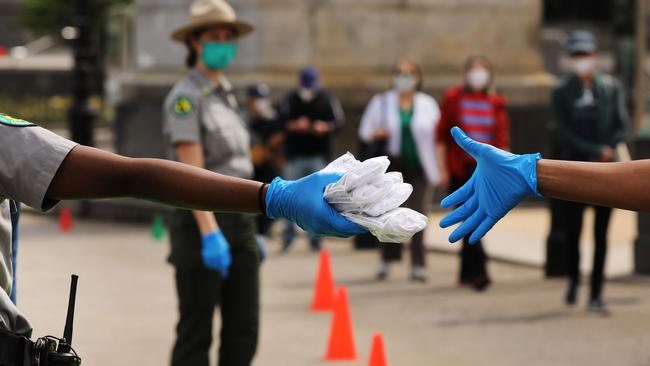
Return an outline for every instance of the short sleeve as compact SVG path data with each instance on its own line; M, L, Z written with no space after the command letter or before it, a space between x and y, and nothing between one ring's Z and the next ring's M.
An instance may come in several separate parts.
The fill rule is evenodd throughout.
M199 98L189 90L185 91L181 88L174 88L167 98L165 102L163 113L165 132L171 145L181 142L201 142L199 111Z
M53 207L58 201L46 199L46 193L61 164L71 150L75 147L76 143L63 138L45 129L35 126L21 127L0 125L0 194L11 199L24 203L33 208L44 211Z

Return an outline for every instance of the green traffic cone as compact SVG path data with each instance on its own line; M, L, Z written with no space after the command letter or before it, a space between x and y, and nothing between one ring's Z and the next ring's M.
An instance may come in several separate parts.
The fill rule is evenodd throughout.
M151 235L154 240L159 241L163 240L165 236L165 232L164 221L162 215L156 215L153 220Z

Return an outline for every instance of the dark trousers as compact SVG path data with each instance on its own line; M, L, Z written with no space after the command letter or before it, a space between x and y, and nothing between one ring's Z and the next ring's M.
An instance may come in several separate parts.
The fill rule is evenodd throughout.
M486 262L487 264L487 256L480 240L474 244L469 244L469 235L463 238L460 254L460 268L459 281L465 283L469 283L478 278L487 278L488 276ZM462 177L452 177L450 184L450 193L462 187L469 179L473 173L474 169L474 166L468 166L466 170L466 175Z
M254 216L234 214L216 214L219 225L230 245L233 260L228 278L224 279L216 272L190 261L174 263L176 268L176 284L179 302L180 318L176 328L177 336L172 355L172 366L209 366L209 350L212 340L212 321L216 306L220 305L222 323L220 337L219 357L218 366L247 366L251 364L257 348L259 321L259 254L255 239L256 228ZM183 244L187 244L187 250L200 250L200 234L193 217L189 211L176 211L170 229L173 250L180 250Z
M404 205L405 206L423 214L427 216L430 210L431 198L431 190L426 179L421 171L417 171L413 172L406 170L403 174L405 182L410 183L413 187L413 192ZM415 234L411 240L410 247L411 262L412 266L420 266L424 267L426 264L426 258L424 244L423 240L424 230ZM401 260L402 246L398 244L380 243L382 261L388 262Z
M580 279L580 257L579 242L582 229L585 204L565 201L559 201L560 209L565 220L566 240L569 280L577 284ZM607 236L611 212L611 208L599 206L594 206L595 210L595 220L594 229L595 245L594 258L591 279L591 299L597 299L601 297L604 278L604 268L607 250Z

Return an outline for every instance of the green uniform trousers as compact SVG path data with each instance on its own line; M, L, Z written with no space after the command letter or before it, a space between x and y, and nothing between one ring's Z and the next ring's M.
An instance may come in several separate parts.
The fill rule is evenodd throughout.
M255 241L256 227L254 215L232 214L215 214L219 225L230 246L233 259L228 278L224 279L215 271L209 270L202 265L200 254L201 236L197 225L190 211L176 210L171 217L170 234L172 246L170 261L176 268L176 284L179 302L180 319L177 325L177 336L172 355L172 366L209 366L209 350L212 340L212 321L215 308L220 305L222 322L218 360L218 366L249 366L255 354L257 346L259 322L259 251Z

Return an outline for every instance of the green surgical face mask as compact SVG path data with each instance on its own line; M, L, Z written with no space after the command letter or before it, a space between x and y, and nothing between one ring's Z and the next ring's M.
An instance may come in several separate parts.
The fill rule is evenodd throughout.
M209 69L216 70L220 70L229 66L231 62L235 57L237 52L237 44L232 42L205 42L203 45L203 49L201 55L201 60Z

